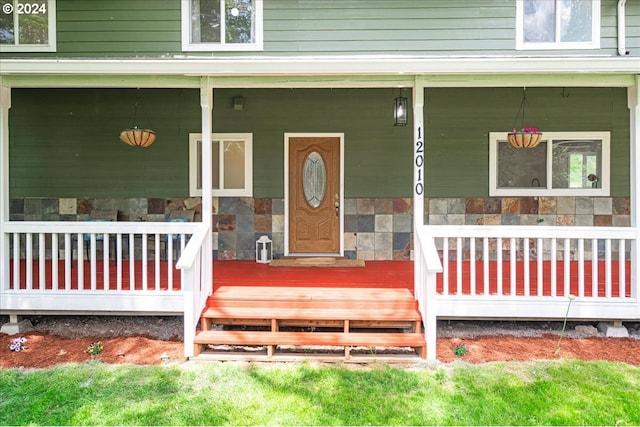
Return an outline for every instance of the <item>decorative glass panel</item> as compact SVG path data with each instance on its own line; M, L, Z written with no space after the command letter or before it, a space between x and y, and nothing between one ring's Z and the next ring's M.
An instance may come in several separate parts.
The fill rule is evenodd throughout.
M303 190L307 203L313 208L317 208L322 202L324 198L326 189L326 169L325 164L321 156L318 152L311 152L307 157L304 163L303 172Z

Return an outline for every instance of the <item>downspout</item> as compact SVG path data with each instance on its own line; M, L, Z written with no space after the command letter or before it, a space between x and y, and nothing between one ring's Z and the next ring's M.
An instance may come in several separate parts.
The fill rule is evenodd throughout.
M617 28L618 54L621 56L626 56L630 53L626 51L626 44L625 39L626 27L625 22L626 18L625 7L626 0L619 0L617 7Z
M9 110L11 106L11 88L4 85L0 76L0 291L4 288L9 289L9 237L4 232L4 223L9 220L9 119ZM15 321L12 317L11 322ZM0 300L0 309L2 305Z

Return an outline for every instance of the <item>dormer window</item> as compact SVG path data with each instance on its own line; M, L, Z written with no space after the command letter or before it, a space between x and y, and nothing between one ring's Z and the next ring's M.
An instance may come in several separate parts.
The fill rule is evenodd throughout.
M22 0L4 0L0 14L0 52L54 52L56 48L56 7L55 0L31 0L27 2Z
M182 2L182 51L249 51L262 50L263 40L263 0L186 0Z
M573 49L600 49L600 0L516 0L516 48L524 50Z

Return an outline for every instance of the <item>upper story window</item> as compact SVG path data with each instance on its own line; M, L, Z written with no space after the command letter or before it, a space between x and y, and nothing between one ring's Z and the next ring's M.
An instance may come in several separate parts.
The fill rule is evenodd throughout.
M225 133L217 134L213 133L212 138L212 196L221 196L251 197L253 180L252 165L252 133ZM190 196L202 196L202 134L189 134L189 178Z
M262 50L263 42L263 0L182 0L182 50L187 51L239 51Z
M609 196L610 186L610 132L544 132L540 144L534 148L513 149L507 141L507 132L491 132L489 136L490 184L490 196Z
M0 51L5 52L51 52L56 50L56 7L55 0L3 0L0 15Z
M516 48L545 50L550 49L600 49L600 0L516 0Z

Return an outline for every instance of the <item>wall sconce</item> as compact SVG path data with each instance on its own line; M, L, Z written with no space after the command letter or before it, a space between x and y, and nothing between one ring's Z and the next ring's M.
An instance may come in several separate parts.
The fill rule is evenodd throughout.
M400 96L396 97L394 101L394 126L406 126L408 123L408 101L407 97L403 97L400 91Z
M156 133L152 130L139 128L136 124L136 118L138 107L140 103L140 97L139 92L135 102L131 127L122 131L119 136L121 141L131 146L147 148L156 141Z
M244 98L242 97L234 97L233 100L233 109L237 111L242 111L244 108Z

